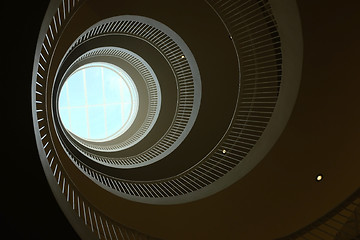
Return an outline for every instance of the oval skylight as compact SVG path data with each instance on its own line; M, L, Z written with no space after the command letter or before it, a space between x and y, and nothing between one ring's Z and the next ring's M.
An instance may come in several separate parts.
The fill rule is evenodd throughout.
M66 129L80 138L90 141L102 142L111 140L123 134L131 125L135 119L138 110L139 100L135 84L129 75L122 69L112 64L100 62L86 64L79 68L70 75L63 85L59 97L59 112L61 121Z

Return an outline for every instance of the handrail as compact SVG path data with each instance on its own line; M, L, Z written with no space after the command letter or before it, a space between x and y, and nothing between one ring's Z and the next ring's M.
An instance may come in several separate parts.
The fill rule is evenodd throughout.
M69 156L84 174L93 179L101 186L122 197L143 202L166 201L170 198L178 197L201 190L219 180L236 167L240 165L262 136L274 112L280 92L282 79L282 54L280 37L277 31L277 23L271 11L271 6L268 0L234 1L239 9L252 17L244 19L243 15L233 14L231 9L226 9L227 0L220 1L208 0L208 4L223 17L224 24L229 28L229 41L232 41L238 53L241 75L240 80L241 90L231 125L218 145L203 159L193 167L173 177L151 181L135 181L123 179L116 176L110 176L85 164L68 150ZM110 30L123 25L119 23L106 27L102 24L91 30L79 37L75 44L95 35L100 34L107 29ZM99 161L106 161L110 163L115 160L95 156L91 156ZM142 155L147 160L152 158L154 154ZM178 137L174 134L170 142ZM132 161L143 161L133 157ZM127 25L136 24L127 21ZM218 6L221 1L225 5ZM160 148L159 152L164 151ZM125 160L129 162L130 158Z
M349 197L332 210L314 222L303 228L287 236L277 239L278 240L353 240L360 239L360 187Z
M86 200L67 173L54 147L47 124L47 114L45 92L49 67L57 43L65 27L73 15L85 0L60 1L55 13L45 31L40 33L42 43L37 48L34 70L32 87L33 107L33 116L40 157L45 168L48 169L46 172L49 182L57 184L57 192L60 196L58 200L61 201L65 199L66 205L63 209L65 214L72 210L72 215L67 215L68 219L73 219L77 217L77 221L82 222L89 232L91 232L95 238L102 239L144 239L151 240L156 238L151 237L136 230L132 229L112 220L96 207ZM77 234L81 233L87 235L79 230Z

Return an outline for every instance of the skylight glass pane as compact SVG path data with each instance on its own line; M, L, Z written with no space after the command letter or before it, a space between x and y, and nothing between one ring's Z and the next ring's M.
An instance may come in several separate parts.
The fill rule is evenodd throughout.
M102 72L101 67L94 67L92 68L86 68L86 80L87 96L88 104L90 105L94 105L103 104L104 102L103 90L102 77Z
M105 120L104 107L102 106L97 106L93 107L88 107L89 120L90 138L93 139L102 139L107 137L105 126ZM115 131L117 130L116 128Z
M87 117L86 110L84 107L81 107L77 108L73 108L70 110L71 114L71 126L70 131L77 135L81 137L86 138L88 137L87 121Z
M68 101L68 97L66 89L66 86L64 86L64 91L62 91L59 97L59 105L63 107L67 107L69 106Z
M84 106L86 103L84 88L83 73L83 71L78 71L80 72L77 72L69 78L66 84L68 84L69 104L69 106Z
M123 126L125 121L124 120L125 116L124 118L121 111L121 105L119 104L117 105L109 105L106 107L107 119L107 129L111 134L111 132L115 132Z
M71 128L70 125L70 117L69 113L70 115L69 109L65 108L62 108L58 111L60 111L60 115L62 116L62 121L65 127L65 128L69 129Z
M131 92L129 91L124 90L129 88L124 81L121 81L120 85L120 89L122 89L121 94L121 102L127 103L130 104L131 102L131 97L132 99Z
M130 90L121 88L121 81L124 81L119 77L121 76L117 76L112 73L108 71L104 71L104 75L105 83L104 82L105 88L105 99L106 103L120 103L121 101L121 95L125 92Z

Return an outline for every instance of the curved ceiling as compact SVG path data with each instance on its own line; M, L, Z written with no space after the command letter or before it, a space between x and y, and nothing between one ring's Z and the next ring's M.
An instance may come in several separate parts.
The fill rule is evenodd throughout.
M360 119L360 110L358 109L360 80L357 71L357 57L360 50L358 43L360 39L357 26L360 21L355 5L360 6L358 2L347 3L328 1L311 2L303 0L298 2L302 22L304 43L304 59L301 86L294 110L284 131L274 146L262 161L252 171L239 181L223 191L202 200L184 204L169 206L158 206L142 204L116 199L117 209L120 218L124 219L122 223L129 227L151 235L166 239L275 239L289 234L314 221L329 211L357 189L360 183L359 166L360 151L358 145L360 130L357 124ZM25 178L34 175L25 170L25 166L33 166L16 163L20 175ZM100 206L107 211L113 211L112 198L100 201L104 204ZM17 200L9 205L22 214L32 211L19 207ZM31 161L38 161L33 145L26 148L33 153ZM324 174L324 181L316 182L315 178L318 173ZM102 192L84 189L88 194L94 196ZM34 190L36 198L41 202L41 190ZM22 195L10 189L10 194L18 198ZM18 58L12 55L11 62L19 62ZM16 217L10 217L10 223L17 222ZM26 10L22 10L25 16L32 16ZM19 96L18 106L24 106ZM18 129L18 135L22 135L24 130ZM29 133L25 137L31 139L33 134ZM29 73L24 70L23 74L29 78ZM32 58L27 63L31 69ZM42 206L36 200L33 205ZM34 177L40 182L45 180ZM6 217L13 214L6 212ZM31 193L24 191L28 197ZM15 153L16 147L11 148ZM19 117L21 113L14 113ZM16 183L23 182L17 179Z

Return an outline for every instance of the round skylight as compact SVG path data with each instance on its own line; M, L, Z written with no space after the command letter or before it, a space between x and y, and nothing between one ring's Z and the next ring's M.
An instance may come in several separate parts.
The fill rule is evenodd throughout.
M138 109L139 99L135 84L129 75L122 69L112 64L99 62L84 65L72 73L63 84L59 97L59 112L61 121L66 129L80 138L90 141L102 142L111 140L123 134L131 125L135 119Z

